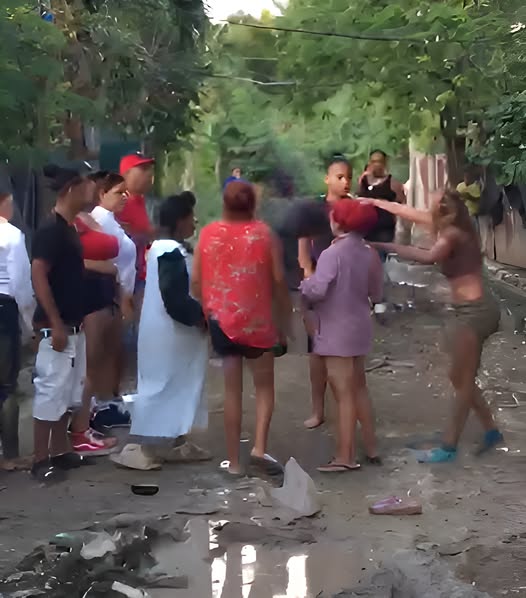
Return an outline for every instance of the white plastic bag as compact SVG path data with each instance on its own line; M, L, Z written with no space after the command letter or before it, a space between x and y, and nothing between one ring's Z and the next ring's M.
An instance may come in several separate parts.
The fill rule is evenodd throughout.
M309 517L319 512L321 508L316 487L312 479L301 467L294 458L290 458L285 467L284 485L280 488L275 488L271 489L271 497L281 506L289 509L293 511L296 517Z

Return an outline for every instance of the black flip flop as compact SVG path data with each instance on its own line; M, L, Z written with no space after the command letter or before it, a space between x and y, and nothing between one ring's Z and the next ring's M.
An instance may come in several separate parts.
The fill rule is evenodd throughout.
M274 459L270 455L266 455L263 457L250 456L250 465L254 466L262 470L266 474L272 477L284 475L284 468L279 462Z

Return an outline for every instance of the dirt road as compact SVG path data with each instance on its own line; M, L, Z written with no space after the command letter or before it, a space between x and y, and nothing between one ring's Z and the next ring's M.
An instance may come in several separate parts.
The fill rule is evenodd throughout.
M284 528L313 535L315 543L304 543L300 538L278 539L272 533L272 508L262 507L257 497L261 481L244 482L225 480L217 465L224 458L221 400L220 370L210 367L208 393L211 416L208 443L215 457L211 464L168 466L160 473L140 473L116 469L103 457L98 465L72 473L67 484L42 489L25 474L0 475L0 570L7 571L37 544L48 541L55 533L79 529L121 513L158 516L172 513L189 502L197 506L192 517L193 549L164 554L167 568L177 568L189 576L189 589L157 594L185 598L300 598L327 597L364 583L369 573L400 549L415 549L432 563L442 561L461 579L492 596L526 596L526 499L524 493L526 406L526 383L523 366L526 353L526 337L513 334L509 320L504 320L504 330L490 341L484 356L480 379L494 405L506 437L506 447L481 459L472 456L480 433L477 423L471 420L456 463L430 466L418 464L406 445L432 436L444 426L450 389L444 379L447 363L439 350L441 332L439 316L419 311L394 316L387 327L380 327L372 361L386 356L407 363L393 367L387 365L370 372L369 382L378 417L378 433L385 462L384 467L362 467L361 471L331 476L316 473L315 466L328 460L332 453L331 419L323 428L309 432L301 426L310 409L307 365L305 357L287 356L277 361L277 406L272 426L270 451L283 462L293 455L316 483L323 508L319 516ZM419 497L425 509L422 516L399 518L370 516L366 507L375 499L393 495ZM228 521L262 524L259 537L231 537L222 552L208 554L209 522ZM137 497L130 492L130 484L147 481L158 483L161 491L154 497ZM252 389L246 394L244 430L249 438L254 416ZM23 423L25 432L31 427L28 415ZM215 512L199 517L200 510Z

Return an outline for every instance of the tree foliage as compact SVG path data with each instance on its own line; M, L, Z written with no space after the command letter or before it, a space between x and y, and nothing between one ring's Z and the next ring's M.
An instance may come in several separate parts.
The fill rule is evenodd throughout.
M6 0L0 9L0 36L2 40L0 47L0 117L2 124L2 133L0 137L0 156L4 158L15 156L27 149L45 143L57 132L55 127L69 105L78 109L82 102L80 98L71 93L67 84L64 80L60 56L66 45L66 38L56 29L48 25L28 4L14 0Z
M337 80L344 80L363 89L370 102L382 96L401 119L406 119L412 132L420 133L427 123L426 113L439 115L441 130L451 159L470 121L479 119L513 87L524 89L524 72L517 49L524 37L524 31L515 27L525 10L521 0L490 0L486 2L451 0L440 2L432 0L381 0L373 4L365 0L332 0L304 2L300 0L291 0L282 18L278 20L279 26L341 33L355 35L358 39L290 34L281 37L282 74L286 75L301 72L310 85L306 92L292 98L300 110L306 110L330 94L330 87Z
M497 176L503 184L510 184L514 182L526 182L526 91L504 97L503 102L493 106L484 117L484 127L485 142L481 145L477 143L478 139L474 140L473 146L469 149L468 154L473 161L486 165L491 165Z
M385 97L377 96L371 103L362 88L341 82L304 111L299 111L293 98L300 99L309 89L308 77L301 71L292 76L281 76L280 33L267 29L250 28L243 25L273 26L275 18L267 13L260 19L242 15L232 18L241 25L219 26L213 28L208 40L209 55L213 58L213 71L202 89L200 105L200 123L191 139L195 150L189 152L172 154L167 167L166 189L193 182L201 200L201 217L205 219L218 214L221 184L233 166L239 165L250 180L264 183L268 194L283 194L283 183L293 181L295 194L312 196L324 190L325 163L332 154L342 152L352 160L358 171L365 165L369 151L379 146L393 156L407 155L408 126L406 122L397 118ZM402 170L400 176L408 174Z
M2 39L0 50L0 111L6 124L0 142L1 155L11 157L18 151L45 150L58 145L69 144L73 154L82 158L82 124L97 124L121 134L133 135L151 142L152 146L165 148L191 132L204 66L202 60L207 19L202 0L144 0L137 2L122 0L54 0L39 3L54 17L52 22L42 19L34 1L4 0L0 9L0 32Z

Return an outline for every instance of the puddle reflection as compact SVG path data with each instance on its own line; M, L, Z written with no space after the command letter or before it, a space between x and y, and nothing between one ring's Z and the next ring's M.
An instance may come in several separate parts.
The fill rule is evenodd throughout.
M170 542L157 550L155 555L164 571L171 575L187 575L189 582L189 589L151 592L153 598L315 598L323 592L331 596L346 588L355 587L363 574L363 568L371 566L370 550L350 551L347 545L337 542L322 542L314 544L303 544L289 547L278 541L266 541L262 544L247 541L222 545L218 538L217 527L219 522L194 519L188 522L189 537L186 542Z
M285 593L280 590L275 594L273 588L276 584L276 580L281 578L279 571L284 565L276 564L274 570L260 571L258 565L258 549L252 545L246 545L236 549L229 549L223 557L214 559L211 566L212 580L212 598L255 598L309 598L315 595L308 592L307 575L307 564L308 556L304 554L291 556L287 560L285 568L287 579ZM236 568L240 579L236 590L236 583L235 576L231 574ZM274 579L263 579L263 577L271 577ZM228 568L231 562L233 568ZM237 557L241 557L236 564ZM241 569L239 573L239 563Z

